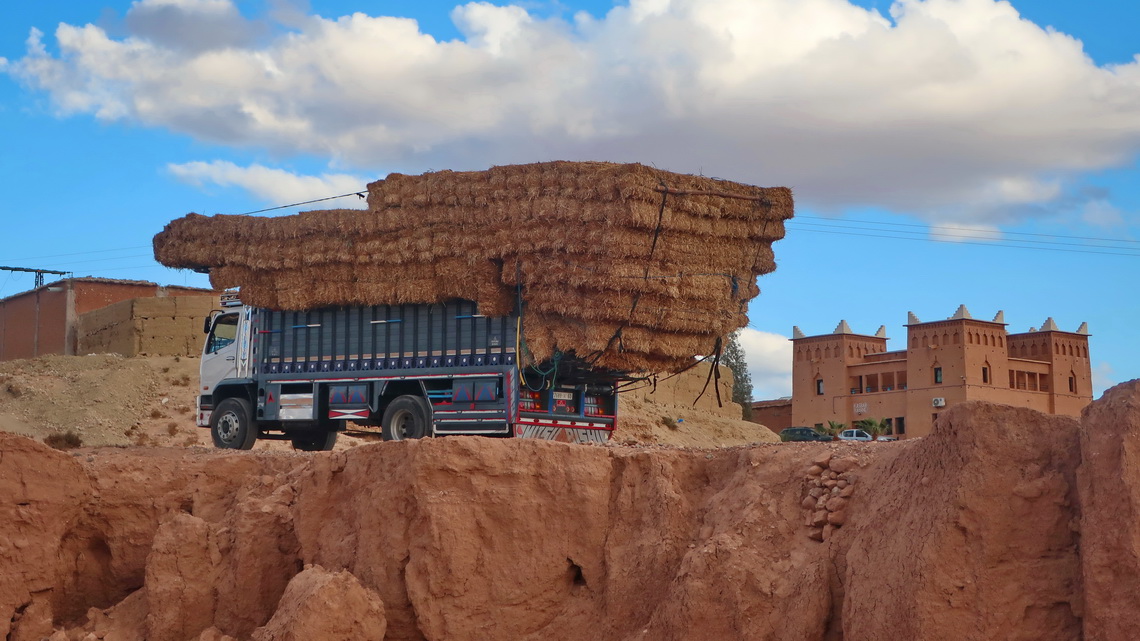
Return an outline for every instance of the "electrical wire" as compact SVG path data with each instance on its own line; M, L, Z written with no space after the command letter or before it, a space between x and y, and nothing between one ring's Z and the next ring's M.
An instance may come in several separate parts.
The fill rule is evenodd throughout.
M914 227L924 229L935 228L939 226L935 224L903 223L880 221L873 221L854 219L839 219L807 215L796 215L790 222L809 220L829 221L900 227ZM1039 237L1084 240L1103 242L1112 242L1140 244L1140 240L1102 238L1025 232L1000 231L997 233ZM953 228L962 231L986 233L994 233L994 229L959 227Z
M107 253L121 251L131 251L139 249L150 249L151 245L139 246L123 248L99 250L40 256L36 257L16 258L5 259L12 262L23 261L36 261L48 258L66 257L93 254Z
M1133 252L1123 251L1119 252L1105 251L1096 251L1092 249L1068 249L1061 247L1041 247L1011 244L1007 242L979 242L968 240L961 236L951 235L945 235L956 240L950 241L938 241L922 237L892 235L888 233L876 234L847 231L830 231L807 228L792 224L785 224L786 229L807 233L817 233L890 239L897 240L907 240L923 242L940 242L947 245L964 245L1018 249L1027 249L1041 251L1052 251L1068 253L1076 253L1123 256L1128 257L1140 257L1140 250ZM1014 242L1036 242L1025 240L1017 240ZM1101 246L1090 246L1094 248ZM1118 248L1123 250L1127 248Z
M365 193L366 189L358 192L354 192L306 201L256 210L237 214L232 214L238 216L244 216L283 209L341 198L355 195L361 199L366 199Z

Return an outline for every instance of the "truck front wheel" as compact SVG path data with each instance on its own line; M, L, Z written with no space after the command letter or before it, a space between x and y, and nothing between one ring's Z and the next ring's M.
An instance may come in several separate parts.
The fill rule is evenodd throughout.
M384 413L382 421L382 436L385 441L396 441L423 438L430 435L429 420L429 410L426 402L421 396L405 395L396 398L389 404Z
M252 415L249 402L241 398L234 397L222 400L211 414L211 434L216 448L248 450L252 448L257 438L257 430L252 421Z

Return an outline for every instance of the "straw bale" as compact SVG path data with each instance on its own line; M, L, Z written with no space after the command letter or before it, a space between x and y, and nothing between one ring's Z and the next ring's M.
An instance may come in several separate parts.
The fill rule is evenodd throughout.
M666 296L551 287L536 287L524 290L523 297L527 304L527 313L553 315L585 321L591 324L608 323L622 323L663 331L718 332L717 337L747 323L743 302L727 297L719 301L704 301L699 305L687 306Z
M698 176L686 176L634 164L552 162L498 167L479 172L434 172L419 176L391 175L368 186L368 210L326 210L272 218L190 215L170 223L154 240L155 258L171 267L208 267L215 287L241 287L244 301L264 307L301 310L330 305L433 303L458 298L475 299L483 314L508 314L522 297L525 339L535 357L548 358L558 351L588 356L599 367L623 370L660 370L684 367L694 354L711 351L718 338L746 323L746 303L758 294L757 276L776 269L771 244L784 236L784 221L792 216L792 194L786 188L761 188Z
M462 207L480 207L503 201L515 201L546 196L575 201L638 201L658 203L662 200L662 189L684 192L734 194L736 198L708 195L688 195L677 198L674 206L680 211L704 216L752 218L758 200L767 200L781 220L792 217L791 191L783 188L762 188L705 177L682 175L637 164L556 161L545 163L493 167L485 171L463 172L444 171L415 176L392 174L385 179L368 185L368 207L375 211L397 207L421 207L444 204Z

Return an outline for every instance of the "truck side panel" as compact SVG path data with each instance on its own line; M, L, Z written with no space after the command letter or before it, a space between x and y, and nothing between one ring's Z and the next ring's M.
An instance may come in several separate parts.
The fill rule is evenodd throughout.
M258 420L273 422L350 420L378 422L388 402L405 393L426 396L431 404L435 433L510 434L508 372L515 370L515 317L486 318L470 300L434 305L397 305L322 309L305 312L255 310L253 316L254 373L262 382L257 407ZM464 396L478 390L479 398Z

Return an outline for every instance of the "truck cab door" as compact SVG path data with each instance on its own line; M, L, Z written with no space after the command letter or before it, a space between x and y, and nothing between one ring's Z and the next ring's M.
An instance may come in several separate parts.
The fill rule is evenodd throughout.
M241 314L235 311L216 315L204 347L200 367L200 394L211 394L221 380L236 377L238 370L238 353L239 349L238 332Z

